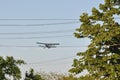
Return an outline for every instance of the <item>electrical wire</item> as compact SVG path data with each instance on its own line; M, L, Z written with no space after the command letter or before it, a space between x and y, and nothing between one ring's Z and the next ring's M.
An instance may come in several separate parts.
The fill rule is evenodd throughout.
M66 57L54 59L50 60L44 61L39 62L27 63L27 65L30 64L28 65L32 64L36 64L47 63L59 61L69 59L76 57L77 56L69 56L71 57Z
M53 25L57 25L68 24L72 24L81 23L79 22L62 22L60 23L51 23L39 24L0 24L1 28L3 25L3 27L8 26L40 26Z
M0 45L0 47L37 47L39 46L34 46L26 45L22 46L18 45Z
M71 20L80 20L78 19L71 19L73 18L69 19L71 18L67 19L63 18L65 19L37 19L33 18L35 19L0 19L2 21L49 21L53 20L51 21L56 20L54 21L58 20L62 21L60 20L65 21L68 20L66 21Z
M10 33L6 32L7 33L0 33L0 35L14 35L18 34L16 35L25 34L41 34L52 33L56 33L54 34L59 33L63 33L64 31L64 33L68 32L72 32L74 30L72 29L68 30L64 30L52 31L43 31L45 32L40 31L30 32L18 32L14 33L16 32L12 33L8 32Z
M85 45L83 46L57 46L54 48L77 48L75 47L81 48L85 48L83 47L87 48L88 46L89 45ZM38 47L42 47L38 45L39 46L27 46L23 45L25 46L13 45L0 45L0 47L32 47L30 48L34 47L37 48ZM120 46L120 44L116 44L114 45L106 45L109 46Z
M63 63L59 62L60 63L56 62L58 63L53 63L41 64L43 63L37 64L27 64L27 63L24 65L24 64L21 66L31 66L35 65L36 67L38 64L39 67L48 66L58 66L63 65L61 66L66 65L68 66L68 64L71 65L73 64L72 60L70 63L70 61L68 62L61 62Z
M52 18L45 18L47 19L43 18L20 18L14 19L16 18L12 19L14 18L9 18L3 19L5 18L1 19L0 20L3 21L55 21L53 20L57 21L56 20L62 21L60 20L64 21L73 20L79 20L81 19L69 18L56 18L58 19ZM114 19L120 19L120 17L114 17Z
M81 19L69 18L56 18L58 19L52 18L47 19L49 18L44 19L46 18L20 18L14 19L16 18L12 19L14 18L5 18L7 19L2 18L4 19L0 19L0 21L57 21L55 20L60 21L66 21L70 20L68 21L73 20L79 20ZM120 19L120 17L114 17L114 19Z
M26 47L29 48L27 47L31 48L35 48L33 47L37 48L41 46L37 45L39 46L25 46L13 45L0 45L0 47L24 47L22 48ZM56 46L56 48L74 48L79 47L77 48L86 47L88 46Z
M35 37L20 37L8 38L0 38L1 39L33 39L46 38L51 38L64 37L72 37L72 35L60 35L58 36L47 36Z

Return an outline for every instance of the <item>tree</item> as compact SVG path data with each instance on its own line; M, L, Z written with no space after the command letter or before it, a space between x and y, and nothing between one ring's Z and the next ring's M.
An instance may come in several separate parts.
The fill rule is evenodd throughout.
M19 65L24 64L24 61L22 60L16 60L12 57L8 57L8 55L5 60L3 57L0 57L0 80L8 80L7 76L10 77L11 77L15 80L19 80L21 77L21 72L18 66Z
M35 74L33 69L31 69L30 72L26 72L25 79L23 80L45 80L41 78L41 75L37 74Z
M79 80L77 78L72 75L67 76L65 75L59 80ZM84 80L84 79L83 78L83 80Z
M120 7L117 5L116 5L114 0L105 0L105 3L103 4L99 4L99 9L95 8L96 7L92 8L92 14L90 15L87 14L89 13L84 13L80 16L80 20L82 23L80 27L76 29L75 36L75 37L80 38L88 38L92 41L91 42L88 47L88 48L85 52L81 52L77 53L77 55L83 57L79 59L74 59L73 66L71 70L70 68L70 72L77 74L81 73L83 70L87 69L89 74L89 76L91 76L97 80L119 80L120 78L120 25L117 21L115 17L120 15Z
M42 72L38 73L42 76L42 79L47 80L79 80L71 74L68 75L64 74L60 74L53 72L49 73Z

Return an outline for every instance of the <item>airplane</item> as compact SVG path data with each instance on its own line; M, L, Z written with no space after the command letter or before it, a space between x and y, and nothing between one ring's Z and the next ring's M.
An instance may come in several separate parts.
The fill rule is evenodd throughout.
M47 48L56 48L56 45L61 45L58 43L46 43L36 42L36 44L42 44L38 46L40 47Z

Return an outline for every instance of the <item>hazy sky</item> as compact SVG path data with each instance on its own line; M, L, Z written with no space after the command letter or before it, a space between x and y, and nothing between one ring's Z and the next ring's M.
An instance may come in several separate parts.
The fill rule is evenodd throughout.
M69 68L71 67L73 59L76 57L76 53L80 51L84 51L86 49L86 45L90 42L86 39L76 39L73 35L74 32L76 28L80 26L80 23L73 23L75 22L79 22L79 16L84 12L91 13L92 6L93 7L98 7L100 2L101 3L105 0L0 0L0 19L74 19L72 20L0 20L0 55L5 57L6 56L13 56L17 59L21 59L25 60L28 64L27 65L23 65L22 68L23 71L27 70L31 67L38 71L52 72L56 71L54 72L66 73ZM60 43L60 46L56 48L52 49L45 49L37 46L36 42L48 42L53 43L55 42ZM61 23L67 23L65 22L69 22L74 24L62 24L50 25L48 24ZM37 26L20 26L23 25L32 25L45 24L47 25ZM19 25L17 26L10 26L11 25ZM9 25L9 26L5 26L5 25ZM20 34L23 33L25 34Z

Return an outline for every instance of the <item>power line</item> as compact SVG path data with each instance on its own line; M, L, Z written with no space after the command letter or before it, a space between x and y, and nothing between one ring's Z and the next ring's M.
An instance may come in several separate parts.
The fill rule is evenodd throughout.
M23 45L25 46L15 45L0 45L0 47L24 47L22 48L26 47L33 48L38 48L40 46L29 46ZM87 45L85 46L57 46L57 48L74 48L78 47L79 48L83 47L87 47Z
M59 19L51 18L45 18L47 19L43 18L16 18L18 19L9 18L3 19L5 18L1 19L0 20L1 21L56 21L57 20L62 21L75 20L79 20L81 19L69 18L57 18ZM120 19L120 17L114 17L114 19Z
M0 47L24 47L22 48L27 47L31 48L34 47L39 47L37 46L24 46L12 45L0 45Z
M59 36L47 36L35 37L20 37L8 38L0 38L1 39L33 39L46 38L51 38L64 37L72 37L72 35L61 35Z
M77 56L69 56L71 57L66 57L54 59L45 61L39 62L27 63L27 65L30 64L38 64L51 62L62 61L60 60L70 59L75 57Z
M52 33L61 33L72 32L74 30L72 29L68 30L64 30L52 31L48 31L40 32L42 31L29 32L21 32L17 33L19 32L14 33L16 32L12 33L7 33L9 32L5 33L0 33L0 35L10 35L23 34L39 34Z
M85 45L81 46L58 46L55 48L77 48L75 47L82 48L80 47L85 48L83 47L87 48L88 46L89 45ZM30 48L35 47L36 48L40 46L27 46L23 45L25 46L13 45L0 45L0 47L32 47ZM114 45L106 45L109 46L119 46L120 44L116 44Z
M67 64L68 66L68 64L72 65L73 62L71 61L72 62L68 61L70 62L66 61L68 62L64 62L60 63L62 62L58 63L59 62L53 64L55 65L52 64L54 63L50 64L52 63L45 64L39 63L41 64L27 64L27 63L24 65L21 66L26 66L37 65L41 65L38 67L42 67L47 65L52 66L66 65Z
M59 21L63 20L61 21L72 20L80 20L78 19L71 19L73 18L69 19L71 18L67 19L66 18L62 19L37 19L33 18L35 19L0 19L2 21L52 21L56 20L54 21L59 20Z
M62 48L66 47L69 48L72 47L70 48L75 47L88 47L88 45L78 46L72 45L74 46L67 45L69 46L56 46L59 47L64 47Z
M0 24L0 26L40 26L53 25L57 25L68 24L72 24L81 23L79 22L64 22L60 23L53 23L41 24Z

